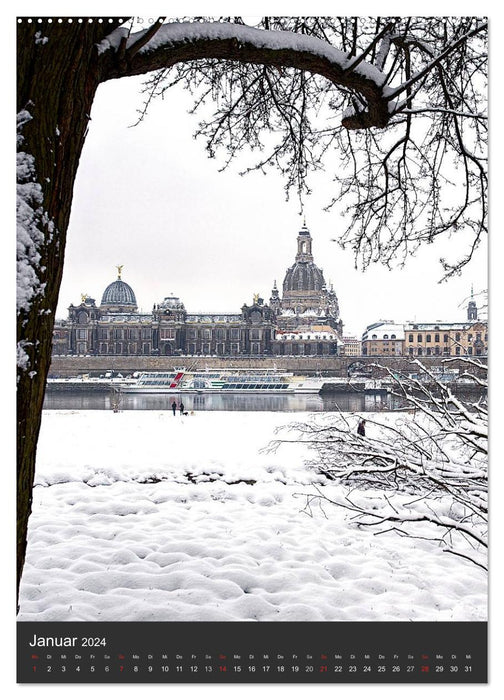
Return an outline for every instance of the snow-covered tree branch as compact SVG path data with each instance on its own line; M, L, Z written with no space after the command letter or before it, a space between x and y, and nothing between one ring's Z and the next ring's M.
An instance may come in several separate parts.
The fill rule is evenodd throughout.
M326 167L335 184L328 208L343 201L351 222L345 232L337 232L334 240L353 249L363 268L376 260L387 265L403 261L423 243L431 243L440 235L458 232L465 238L458 259L442 260L445 277L457 273L471 258L487 229L486 192L486 20L474 18L265 18L251 27L238 18L163 23L148 42L144 42L147 30L126 35L126 27L116 29L98 45L105 78L155 71L146 81L146 109L154 96L163 95L175 84L182 84L195 94L195 108L204 114L196 133L205 139L209 155L223 154L226 168L234 157L254 151L259 158L242 170L275 168L284 172L287 191L294 188L302 199L310 192L310 173Z
M487 456L488 448L486 391L482 388L475 400L462 400L417 361L414 361L430 379L429 383L393 375L396 382L395 393L405 401L404 413L383 418L367 415L365 436L357 434L355 415L331 414L313 418L309 423L297 423L289 426L294 438L308 444L317 456L309 463L311 468L326 479L326 486L306 495L307 512L317 503L337 505L351 512L359 524L380 531L389 523L403 536L428 538L441 543L445 551L464 557L486 569L488 498L488 479ZM330 490L331 481L348 488L346 496ZM283 437L275 445L282 444Z

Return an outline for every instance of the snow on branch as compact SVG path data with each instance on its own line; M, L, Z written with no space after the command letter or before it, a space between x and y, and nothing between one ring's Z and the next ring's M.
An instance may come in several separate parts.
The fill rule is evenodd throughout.
M163 49L173 50L186 45L233 41L236 52L248 46L266 52L288 52L293 58L295 54L310 54L314 57L321 58L340 72L354 71L379 87L385 82L385 75L371 64L348 57L347 53L318 38L286 31L274 31L225 22L173 22L161 25L155 32L152 28L129 35L126 51L143 43L135 52L145 55L156 53ZM121 39L125 34L124 28L119 28L113 32L98 45L98 52L103 53L109 49L117 49ZM289 55L284 60L280 54L277 58L280 65L289 61ZM144 45L142 40L151 31L152 36ZM211 46L205 52L205 57L211 54Z

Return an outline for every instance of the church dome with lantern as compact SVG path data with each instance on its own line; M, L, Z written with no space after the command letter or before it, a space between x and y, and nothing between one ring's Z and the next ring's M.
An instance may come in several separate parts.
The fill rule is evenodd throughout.
M327 286L322 269L315 264L312 252L312 238L305 222L297 237L297 251L294 264L287 269L283 283L283 294L281 300L275 285L270 302L276 313L279 328L285 328L292 329L301 323L330 323L336 328L340 328L339 311L339 304L332 285Z
M106 307L110 310L121 310L123 309L131 311L137 309L137 304L134 292L130 285L129 285L121 279L122 265L118 266L118 276L116 280L107 286L102 296L101 303L101 307Z
M284 298L286 293L293 292L322 291L325 286L325 282L322 270L314 263L312 252L312 239L310 233L305 223L298 235L297 241L298 247L295 262L287 271L284 279L283 286Z

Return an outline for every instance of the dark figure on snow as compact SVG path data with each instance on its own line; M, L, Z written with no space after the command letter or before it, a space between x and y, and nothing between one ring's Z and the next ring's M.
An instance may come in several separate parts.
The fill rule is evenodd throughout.
M176 413L177 405L175 401L172 404L172 408L173 414L175 417Z
M181 400L181 402L179 407L180 411L180 415L183 415L184 413L184 405Z
M363 419L362 418L359 422L357 429L357 431L358 435L365 436L365 422L367 422Z

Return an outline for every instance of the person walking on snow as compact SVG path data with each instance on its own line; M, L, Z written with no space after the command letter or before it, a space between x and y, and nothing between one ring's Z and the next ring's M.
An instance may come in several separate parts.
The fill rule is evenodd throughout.
M184 413L184 405L181 400L180 407L179 406L180 410L180 415L183 415Z
M365 422L367 422L363 419L362 418L359 422L357 429L357 434L361 436L365 436Z
M172 406L173 415L175 416L176 414L177 405L175 401L173 401Z

